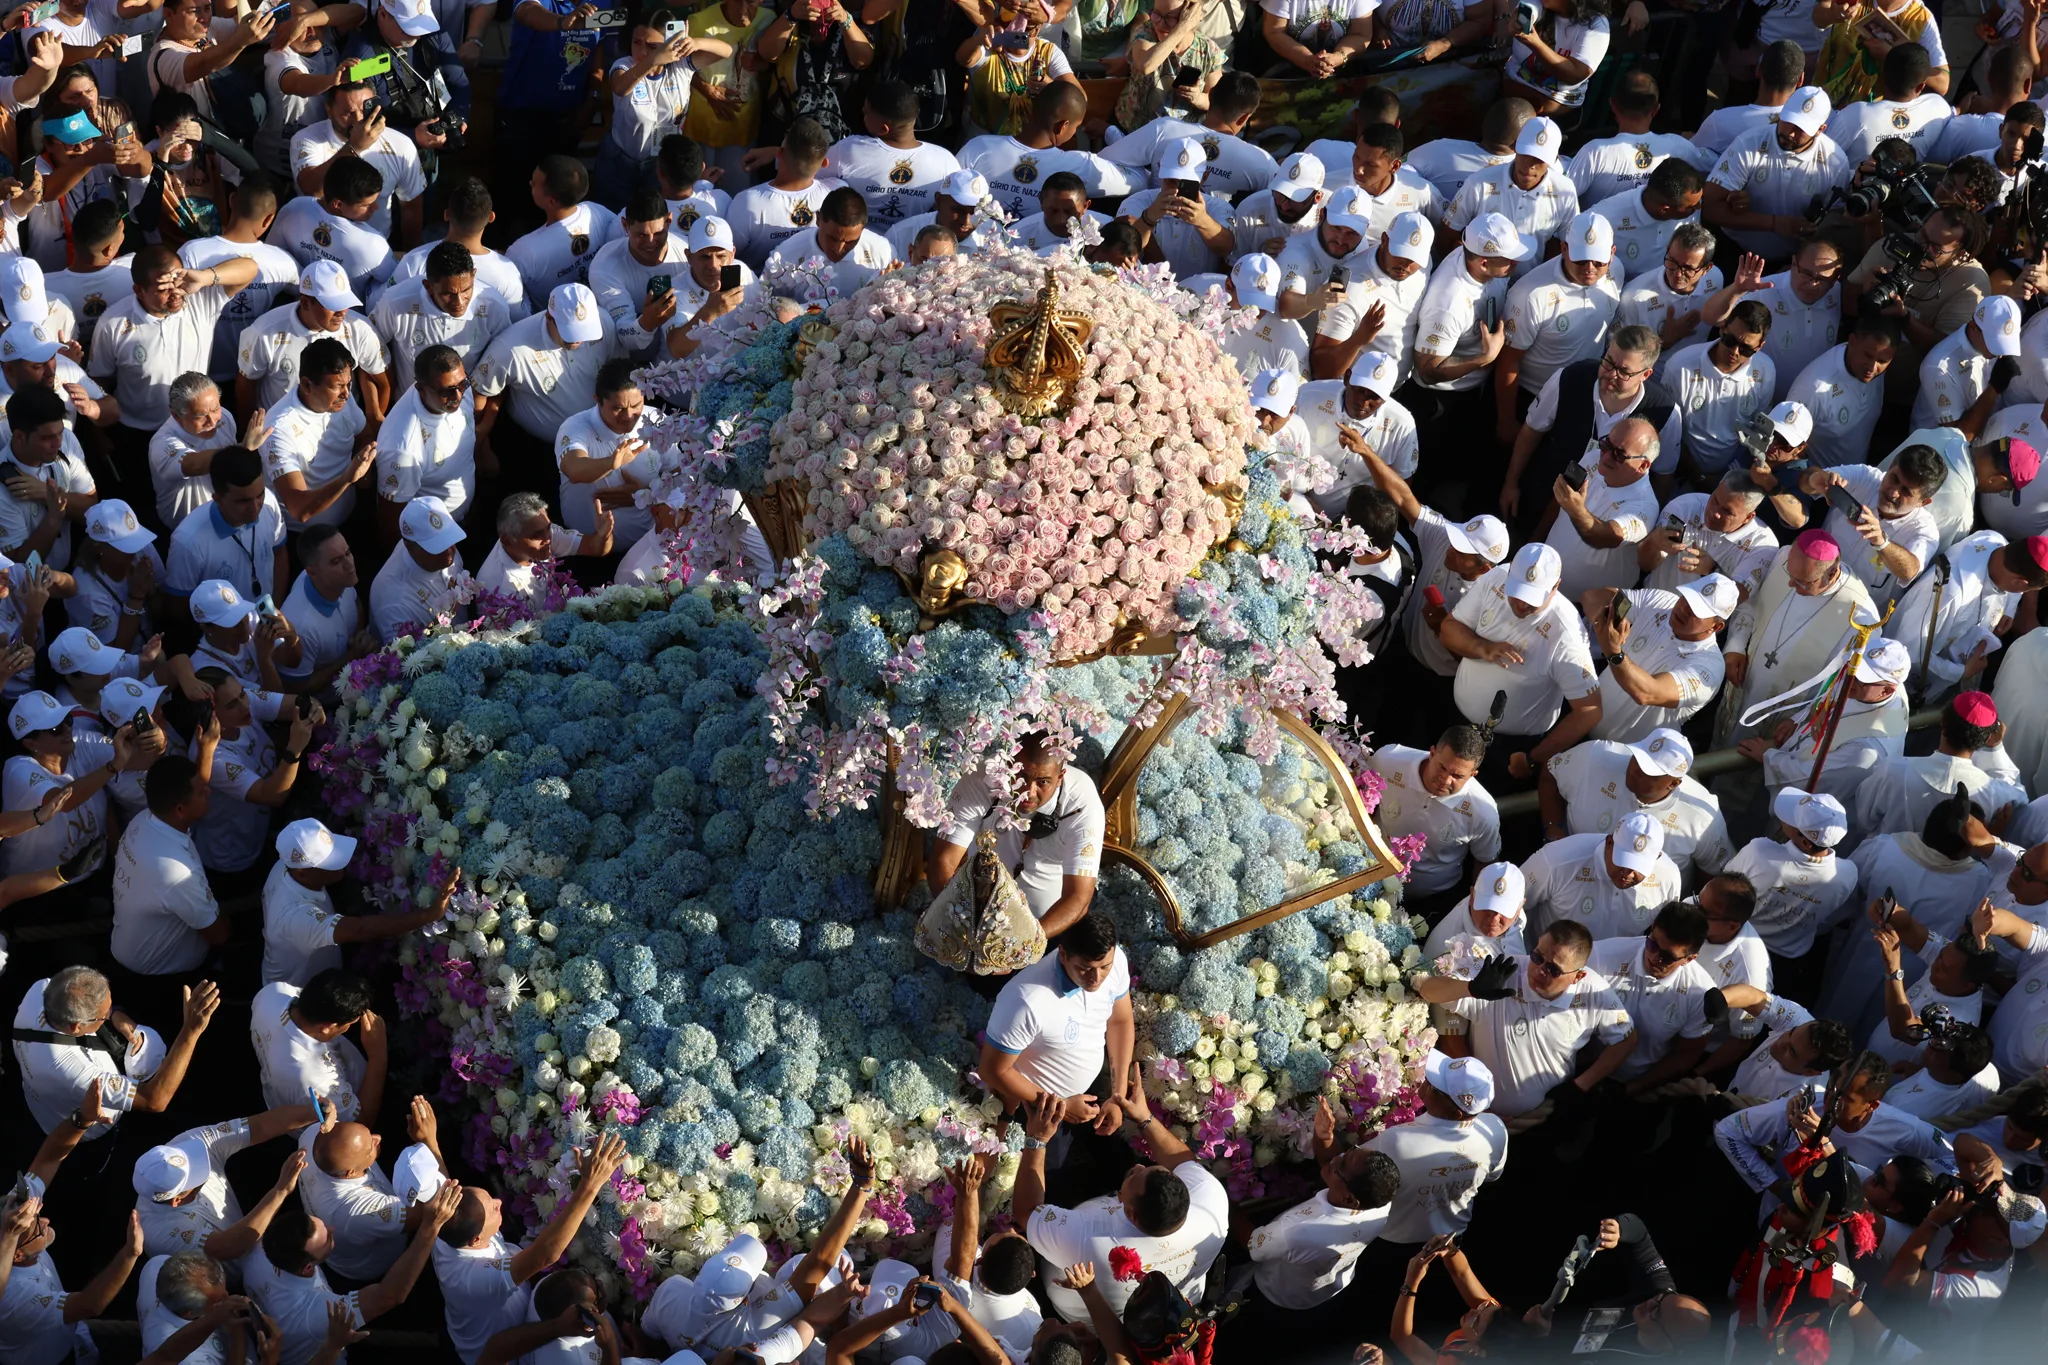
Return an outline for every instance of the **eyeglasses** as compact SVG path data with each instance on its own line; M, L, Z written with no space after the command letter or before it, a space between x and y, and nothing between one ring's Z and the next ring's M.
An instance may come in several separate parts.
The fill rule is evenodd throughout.
M1754 356L1760 348L1760 344L1752 344L1738 340L1731 335L1724 334L1718 339L1739 357L1746 358Z
M1667 255L1664 259L1665 268L1673 274L1687 276L1695 276L1705 273L1711 263L1704 261L1696 265L1686 264Z
M1540 969L1549 979L1555 980L1570 974L1571 969L1566 969L1532 950L1528 955L1528 970L1534 972Z
M1627 452L1614 443L1611 437L1601 437L1598 443L1602 456L1611 456L1618 461L1627 464L1649 464L1652 458L1648 453L1638 455Z
M2026 859L2023 855L2015 864L2015 869L2023 880L2029 883L2039 885L2048 885L2048 876L2034 872L2028 865Z
M1803 266L1795 265L1793 269L1793 273L1811 281L1822 282L1831 282L1839 277L1840 271L1839 265L1833 269L1825 271L1817 271Z
M1650 373L1651 367L1631 370L1625 368L1610 357L1603 356L1600 362L1600 367L1607 372L1623 378L1633 378Z

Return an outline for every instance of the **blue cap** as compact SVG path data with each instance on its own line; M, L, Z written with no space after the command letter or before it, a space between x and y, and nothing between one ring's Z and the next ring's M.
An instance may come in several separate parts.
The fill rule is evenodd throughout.
M42 126L45 135L71 145L78 145L102 136L102 132L83 110L78 110L60 120L43 119Z

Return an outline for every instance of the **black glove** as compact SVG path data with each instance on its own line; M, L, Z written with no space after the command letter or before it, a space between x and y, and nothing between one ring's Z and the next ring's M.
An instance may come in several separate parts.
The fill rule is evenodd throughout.
M1710 988L1703 997L1703 1008L1706 1019L1710 1026L1718 1026L1726 1020L1730 1011L1724 995L1718 988Z
M2016 357L2002 356L1995 360L1989 374L1988 387L2001 395L2020 374L2020 366Z
M1518 964L1512 957L1503 955L1486 958L1467 986L1473 999L1492 1000L1507 998L1513 991L1505 984L1517 972Z

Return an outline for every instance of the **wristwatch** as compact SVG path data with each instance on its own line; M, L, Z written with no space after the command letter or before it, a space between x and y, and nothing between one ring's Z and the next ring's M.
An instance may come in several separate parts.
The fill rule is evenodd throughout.
M1023 1144L1026 1150L1044 1149L1048 1147L1048 1143L1027 1133Z
M1607 653L1603 657L1604 662L1611 668L1620 664L1626 658L1622 652Z
M89 1130L94 1124L83 1117L82 1108L75 1108L67 1117L70 1124L81 1132Z
M1905 978L1905 973L1902 968L1896 968L1887 973L1886 980L1903 982Z

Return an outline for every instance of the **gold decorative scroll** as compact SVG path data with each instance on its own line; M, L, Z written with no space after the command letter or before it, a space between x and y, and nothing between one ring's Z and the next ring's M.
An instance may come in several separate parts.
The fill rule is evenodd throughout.
M786 565L803 552L808 543L803 525L808 495L808 482L799 476L769 482L762 492L742 494L742 500L758 526L769 549L780 565Z
M994 329L985 351L984 367L992 376L995 395L1006 410L1024 417L1042 417L1064 409L1081 374L1084 350L1095 326L1088 314L1059 308L1060 289L1055 271L1046 268L1043 286L1033 300L1004 300L988 311Z

